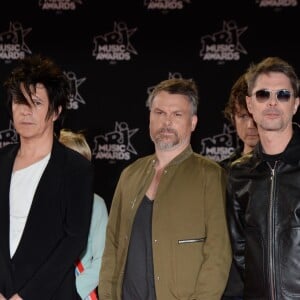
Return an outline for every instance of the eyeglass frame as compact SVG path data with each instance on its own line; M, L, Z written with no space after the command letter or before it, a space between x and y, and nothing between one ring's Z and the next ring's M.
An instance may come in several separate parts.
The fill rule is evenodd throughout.
M269 90L271 89L260 89L250 95L253 97L254 96L257 102L262 103L264 103L270 100L271 99L271 95L275 94L276 98L277 101L282 103L289 102L291 98L292 96L293 98L293 92L287 89ZM258 99L257 94L259 92L269 92L268 97L261 97L266 99L260 100ZM287 99L283 98L283 99L278 98L278 96L280 92L286 92L289 94L289 98Z

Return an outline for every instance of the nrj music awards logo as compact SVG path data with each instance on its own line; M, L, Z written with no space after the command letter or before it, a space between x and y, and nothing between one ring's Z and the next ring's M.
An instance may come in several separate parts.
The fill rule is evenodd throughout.
M220 161L230 156L235 150L237 146L238 141L236 131L233 126L224 124L223 131L221 134L217 134L212 137L205 138L201 140L201 154L212 159L216 161Z
M200 51L200 56L204 60L227 61L235 61L240 59L240 54L247 54L247 52L241 43L240 40L241 35L246 31L248 27L237 28L238 27L235 21L223 21L223 28L219 31L202 37L201 40L202 47Z
M294 7L298 6L298 1L296 0L259 0L255 1L257 2L259 7L269 7L273 8L290 7Z
M131 138L139 129L137 128L133 129L129 129L129 125L125 122L116 122L114 130L103 135L95 136L94 139L95 146L93 150L93 154L96 159L111 160L130 160L132 155L137 155L137 152L133 146L131 142Z
M180 10L184 8L184 4L189 4L192 2L189 0L144 0L144 6L149 10Z
M94 43L93 55L96 60L111 61L111 62L122 61L130 61L132 54L137 55L137 52L131 43L130 39L131 39L132 35L136 32L137 28L131 28L130 30L125 22L115 22L113 30L101 35L95 36L93 41Z
M13 144L18 142L18 136L15 130L12 122L10 122L9 127L8 129L0 130L0 148L1 148L9 144Z
M31 51L25 42L25 38L32 28L24 28L20 22L10 22L9 29L1 33L0 34L0 59L7 60L16 60L23 59L26 54L31 54Z
M69 79L70 87L70 95L69 100L67 104L67 109L72 110L70 109L77 110L79 107L79 103L84 104L86 104L85 100L83 99L78 90L78 87L87 79L85 78L78 79L75 73L70 71L68 72L64 72L68 79Z
M82 1L80 0L39 0L39 7L43 10L47 10L66 11L70 11L75 10L78 4L82 4Z

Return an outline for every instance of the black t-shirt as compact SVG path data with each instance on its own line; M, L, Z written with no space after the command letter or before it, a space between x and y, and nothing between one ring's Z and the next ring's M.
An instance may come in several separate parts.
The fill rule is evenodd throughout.
M279 161L282 155L282 153L277 154L273 155L265 154L267 153L262 153L263 160L269 163L273 169L274 165L275 166L276 161Z

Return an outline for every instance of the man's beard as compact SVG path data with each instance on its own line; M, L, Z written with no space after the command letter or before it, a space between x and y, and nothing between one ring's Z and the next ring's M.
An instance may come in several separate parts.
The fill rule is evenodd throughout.
M155 137L152 137L152 139L155 144L157 149L163 151L173 150L174 149L181 145L183 141L180 141L180 139L178 135L178 133L175 129L166 127L168 128L162 128L156 133ZM170 133L174 134L172 138L169 134L167 138L171 138L171 140L169 139L166 141L164 135L166 133Z

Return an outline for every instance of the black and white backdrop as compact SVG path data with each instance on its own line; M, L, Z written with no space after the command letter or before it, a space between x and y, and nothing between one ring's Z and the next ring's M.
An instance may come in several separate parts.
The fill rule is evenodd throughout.
M40 53L54 59L63 69L69 78L72 85L72 96L68 105L68 115L64 127L77 131L84 131L93 152L93 161L95 168L95 191L104 198L109 208L116 183L123 168L138 158L153 152L153 147L148 134L148 111L144 105L150 90L160 81L174 77L190 78L195 80L199 89L200 100L197 129L193 135L192 144L195 151L218 161L228 156L237 145L235 131L223 117L223 110L233 83L246 69L250 64L268 56L279 56L292 64L300 76L299 4L297 0L205 0L132 0L128 1L114 0L105 1L73 0L5 0L1 2L0 21L0 147L16 141L16 135L5 108L5 93L3 87L3 82L18 60L31 54Z

